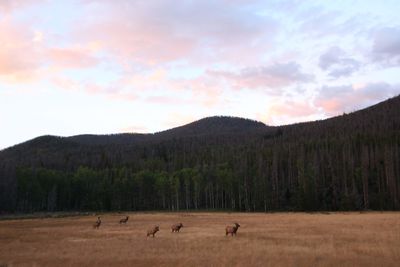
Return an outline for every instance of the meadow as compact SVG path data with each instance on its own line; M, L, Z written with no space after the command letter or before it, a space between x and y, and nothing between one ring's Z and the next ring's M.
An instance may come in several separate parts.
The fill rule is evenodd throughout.
M302 213L163 213L111 213L101 214L102 224L98 230L92 227L98 215L58 218L4 220L0 221L0 266L226 266L399 266L400 258L400 212ZM236 237L225 236L225 227L236 222L241 224ZM146 237L146 230L157 224L161 227L155 238ZM179 233L171 233L170 225L181 221L184 226ZM130 216L128 223L120 225L119 220L126 215Z

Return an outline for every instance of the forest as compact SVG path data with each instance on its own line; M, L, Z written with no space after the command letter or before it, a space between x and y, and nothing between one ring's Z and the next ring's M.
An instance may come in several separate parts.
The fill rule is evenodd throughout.
M48 211L134 211L157 210L174 211L197 210L256 211L297 211L400 210L400 95L366 109L324 120L276 127L267 126L259 122L233 117L210 117L179 127L153 134L84 135L69 137L43 136L0 151L0 213Z

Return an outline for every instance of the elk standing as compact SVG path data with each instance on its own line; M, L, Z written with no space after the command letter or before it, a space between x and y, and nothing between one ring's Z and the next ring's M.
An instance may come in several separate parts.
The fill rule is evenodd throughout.
M101 224L101 220L100 215L97 219L97 221L93 224L93 228L98 229L99 228Z
M129 216L126 216L126 218L122 218L119 222L119 224L126 224L129 218Z
M238 229L240 226L240 224L236 223L235 223L234 222L235 226L227 226L226 229L226 237L229 234L231 234L231 236L235 235L236 237L236 233Z
M148 230L147 233L147 237L151 235L152 235L154 239L154 237L157 231L158 232L159 230L159 226L157 226L153 227L154 228Z
M171 226L171 230L173 230L170 232L178 232L181 230L179 229L183 227L183 224L181 223L177 223L179 224L175 224Z

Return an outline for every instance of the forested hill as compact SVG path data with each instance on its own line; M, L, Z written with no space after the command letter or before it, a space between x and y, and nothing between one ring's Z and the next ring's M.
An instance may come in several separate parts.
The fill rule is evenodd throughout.
M231 117L210 117L179 127L162 132L151 134L82 135L69 137L43 136L0 151L0 212L74 210L161 210L214 209L256 211L283 210L357 210L364 209L391 210L400 208L400 96L393 98L366 109L325 120L275 127L270 127L255 121Z
M64 144L66 146L75 144L92 145L129 145L143 143L162 141L168 139L200 136L213 135L229 135L246 134L258 132L261 132L269 128L271 128L260 122L242 118L221 116L216 116L198 120L189 124L164 131L151 134L125 133L121 134L101 135L86 134L67 137L49 136L44 136L38 137L13 147L7 150L24 151L42 146L51 146Z

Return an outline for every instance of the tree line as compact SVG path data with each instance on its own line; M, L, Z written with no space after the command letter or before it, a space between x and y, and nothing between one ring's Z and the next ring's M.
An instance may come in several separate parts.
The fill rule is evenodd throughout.
M369 209L382 210L399 208L398 183L398 162L399 156L398 143L395 147L389 142L367 144L360 142L344 144L333 141L327 141L320 144L312 143L305 145L278 143L271 147L262 147L258 150L249 148L241 153L233 152L236 156L225 155L227 161L220 162L213 160L190 167L186 167L171 171L160 167L158 160L146 162L149 168L138 170L127 166L99 169L82 166L73 171L65 171L43 168L17 168L17 192L16 211L93 210L169 210L173 211L186 210L207 210L212 209L242 211L300 210L354 210Z

